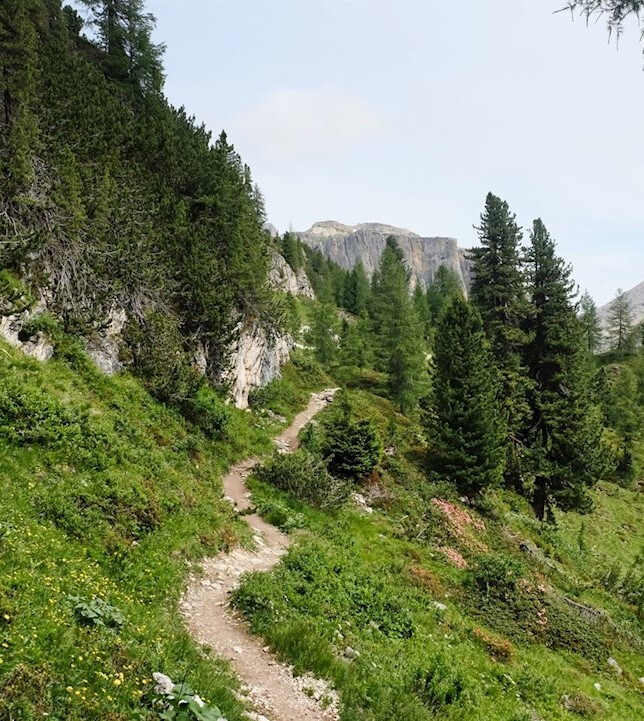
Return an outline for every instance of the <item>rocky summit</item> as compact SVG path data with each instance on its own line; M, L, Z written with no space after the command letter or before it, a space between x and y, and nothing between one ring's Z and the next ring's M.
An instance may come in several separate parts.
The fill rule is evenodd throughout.
M458 247L457 239L446 237L423 237L409 230L379 223L366 223L350 226L333 221L315 222L309 230L296 233L304 243L320 251L344 268L351 268L361 260L369 277L376 268L388 236L394 236L404 253L412 278L412 285L419 283L424 289L432 281L438 268L443 264L456 272L464 289L468 291L471 277L471 263L467 257L467 251Z

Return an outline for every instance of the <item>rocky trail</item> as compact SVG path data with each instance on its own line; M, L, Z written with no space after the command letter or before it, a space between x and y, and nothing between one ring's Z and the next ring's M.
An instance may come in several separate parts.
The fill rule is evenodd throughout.
M203 572L198 576L192 576L181 604L181 609L189 630L199 643L210 646L220 656L229 660L244 685L244 695L252 709L248 716L255 721L338 721L338 697L324 681L308 676L294 677L291 667L278 661L260 639L252 635L243 619L228 604L229 593L238 585L242 574L249 571L269 571L287 551L291 539L255 514L244 517L254 532L255 550L237 549L202 562ZM298 432L332 400L337 389L329 389L312 395L307 407L275 441L281 452L292 452L298 447ZM251 508L250 496L245 480L258 462L258 458L249 458L233 466L223 479L224 495L241 511Z

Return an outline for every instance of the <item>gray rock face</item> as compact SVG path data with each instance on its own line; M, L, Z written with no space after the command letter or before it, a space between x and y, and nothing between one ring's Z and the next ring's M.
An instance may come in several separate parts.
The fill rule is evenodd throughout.
M471 262L467 259L465 250L458 247L456 240L452 238L436 237L424 237L405 229L377 223L365 223L354 226L347 226L334 221L316 222L309 230L296 233L304 243L320 251L344 268L350 269L360 260L369 276L376 269L388 235L395 236L405 256L412 278L412 285L420 284L424 289L432 281L438 269L442 264L455 271L461 282L464 291L468 292L471 275Z
M122 370L122 364L119 358L120 349L122 344L122 332L127 321L127 314L123 308L114 306L110 311L103 325L93 338L85 341L86 352L90 358L102 372L110 376Z
M273 252L271 256L271 265L268 278L271 285L276 289L285 293L290 293L295 296L305 297L313 299L315 295L308 278L303 268L299 270L297 275L293 270L279 253Z
M262 327L257 324L252 324L246 327L240 327L238 338L231 350L228 367L221 379L230 385L231 399L237 407L244 409L248 407L248 397L251 390L264 386L272 380L279 377L281 366L288 361L293 342L289 336L271 335Z
M29 337L23 337L23 328L28 321L43 311L43 308L38 307L30 311L26 310L22 312L0 317L0 336L6 340L11 346L21 349L25 354L42 362L49 360L52 356L55 348L50 344L42 333L37 334Z

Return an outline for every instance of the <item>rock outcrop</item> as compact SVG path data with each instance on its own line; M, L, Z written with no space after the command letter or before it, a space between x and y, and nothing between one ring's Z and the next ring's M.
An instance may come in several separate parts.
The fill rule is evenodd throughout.
M424 237L405 229L377 223L365 223L354 226L347 226L334 221L316 222L309 230L296 233L304 243L323 252L326 256L344 268L351 268L360 260L369 276L376 269L387 238L391 235L395 236L404 253L412 278L412 285L420 284L424 289L432 281L438 268L443 264L455 271L465 291L469 289L471 274L471 264L464 249L459 248L455 239L443 237Z
M230 352L228 368L222 376L222 381L230 386L231 399L238 408L248 408L248 397L252 390L263 386L280 376L280 368L288 361L294 342L290 336L273 332L256 322L240 324L237 329L238 336ZM269 283L277 290L300 297L315 298L314 292L303 268L296 274L280 254L273 250L269 275Z
M295 296L311 298L316 297L305 271L302 267L296 274L283 257L274 250L271 257L271 266L269 272L269 283L276 289L285 293L290 293Z
M32 335L26 332L29 320L38 315L41 309L29 310L0 317L0 337L4 338L11 346L21 349L27 355L43 362L49 360L53 355L54 347L46 338L44 334L39 332Z
M265 328L255 323L238 329L239 335L231 350L229 367L222 376L222 381L229 384L231 399L237 407L244 409L248 407L248 395L253 389L261 387L280 376L280 369L288 360L293 344L292 337L284 335L270 334Z

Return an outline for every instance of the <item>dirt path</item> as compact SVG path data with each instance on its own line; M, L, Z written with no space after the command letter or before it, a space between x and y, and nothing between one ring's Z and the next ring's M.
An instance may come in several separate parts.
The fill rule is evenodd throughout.
M228 595L238 584L241 575L248 571L266 571L272 568L286 552L290 542L289 538L257 515L246 516L246 520L255 533L256 551L240 549L204 561L202 575L191 578L180 607L191 633L199 643L210 646L221 656L229 660L245 687L245 695L254 709L249 716L257 721L336 721L339 717L337 709L338 701L336 694L327 688L326 682L308 676L294 677L290 667L277 661L260 639L251 635L245 622L228 605ZM284 452L291 452L297 448L299 431L332 400L337 389L330 389L312 395L308 406L275 441L278 448ZM224 494L240 510L248 509L251 505L245 479L258 462L258 458L251 458L234 465L223 479Z

